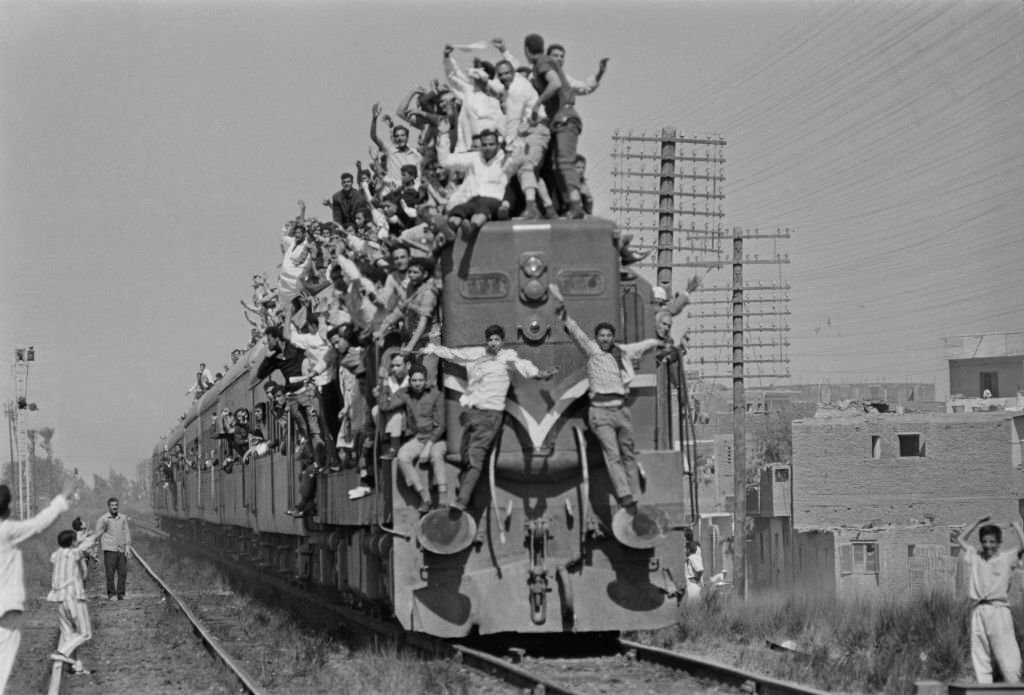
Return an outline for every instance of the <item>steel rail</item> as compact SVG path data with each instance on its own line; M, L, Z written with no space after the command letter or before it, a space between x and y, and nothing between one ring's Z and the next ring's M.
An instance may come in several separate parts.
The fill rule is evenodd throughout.
M530 688L532 692L538 694L579 695L579 691L574 690L547 678L530 672L512 664L497 656L461 645L450 645L462 662L477 670L496 676L513 685L523 688Z
M373 617L353 609L330 602L315 594L303 590L287 580L248 567L227 559L211 550L194 545L158 530L136 524L143 531L180 545L241 577L253 587L258 582L275 591L278 595L313 604L320 610L334 615L348 623L432 656L442 656L454 659L477 671L538 694L580 695L579 691L574 690L538 674L533 673L486 652L421 633L407 632L394 622Z
M51 667L51 673L47 691L47 695L66 695L68 692L68 681L63 678L65 662L60 661L55 661Z
M633 652L637 660L647 661L690 673L696 676L703 677L740 688L747 692L757 693L761 695L829 695L825 691L730 666L723 663L702 657L649 646L619 638L619 644L623 651Z
M205 627L196 615L186 604L164 581L143 558L138 552L133 549L132 554L146 572L159 586L167 598L171 600L190 622L194 630L209 651L221 662L225 665L240 685L243 691L252 695L268 695L268 691L262 688L254 677L246 670L244 666L227 652L216 637Z

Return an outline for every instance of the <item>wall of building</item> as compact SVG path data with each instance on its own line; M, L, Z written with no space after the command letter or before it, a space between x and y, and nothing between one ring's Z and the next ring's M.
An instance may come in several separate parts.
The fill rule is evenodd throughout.
M949 364L950 394L971 397L981 397L980 378L981 372L997 372L998 389L990 395L997 397L1010 397L1024 391L1024 357L1018 356L995 357L976 359L950 359Z
M836 579L838 571L835 540L832 532L825 530L820 531L812 530L795 533L793 537L794 591L800 595L811 597L832 597L836 595Z
M1011 465L1011 419L1001 414L968 414L885 415L814 418L793 423L794 527L799 528L857 527L927 523L936 525L963 524L987 513L999 519L1017 515L1021 473ZM898 434L919 434L924 447L924 457L900 457ZM872 447L872 437L877 437L877 446Z
M870 530L836 530L835 541L840 559L837 577L837 596L844 598L892 598L901 599L934 591L953 593L957 559L951 555L950 528L943 526L886 529L882 531ZM862 557L873 553L877 559L871 572L872 566L856 561L858 554ZM844 563L842 559L844 553L856 562ZM858 545L864 549L859 554L852 551Z
M752 517L753 523L752 541L749 545L747 562L748 572L748 585L752 592L763 591L788 590L792 585L792 580L790 564L792 563L790 519L783 517Z

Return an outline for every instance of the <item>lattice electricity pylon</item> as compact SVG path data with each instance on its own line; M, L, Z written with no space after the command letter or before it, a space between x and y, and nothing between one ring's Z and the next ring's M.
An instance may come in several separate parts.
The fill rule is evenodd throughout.
M655 269L655 282L671 294L673 268L693 265L679 262L680 254L697 255L701 261L720 261L723 251L724 229L724 139L716 136L690 137L678 135L675 129L667 127L654 134L615 131L612 138L612 211L618 226L623 233L633 234L633 247L655 251L636 267L642 269Z
M28 402L28 379L30 363L35 359L34 347L16 349L12 372L15 388L14 412L15 444L15 463L17 467L18 502L19 516L22 520L30 518L32 513L33 483L32 469L29 458L27 426L27 413L36 409L35 404Z
M735 286L731 279L716 269L715 277L693 294L685 325L688 336L688 362L700 370L703 379L730 379L734 377L734 335L737 330L734 313L735 293L738 288L741 298L740 315L743 343L743 373L748 385L762 386L773 380L790 378L789 345L790 285L783 281L782 267L790 262L778 243L791 238L792 231L788 229L767 232L736 230L732 234L734 257L723 261L723 268L734 268L738 251L743 285ZM749 243L763 243L772 242L772 252L749 254Z

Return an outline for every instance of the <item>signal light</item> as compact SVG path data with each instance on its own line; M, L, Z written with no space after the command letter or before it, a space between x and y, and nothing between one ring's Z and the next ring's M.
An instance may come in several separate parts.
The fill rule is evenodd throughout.
M522 291L525 298L529 301L534 302L539 302L546 298L547 288L541 281L534 279L527 282Z
M538 278L546 269L545 263L537 255L532 255L523 262L523 270L526 276L532 278Z

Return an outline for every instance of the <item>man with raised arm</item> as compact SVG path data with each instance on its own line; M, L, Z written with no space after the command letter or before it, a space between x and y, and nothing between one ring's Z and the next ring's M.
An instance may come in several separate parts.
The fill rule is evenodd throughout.
M403 125L395 125L391 131L391 142L386 144L381 141L377 133L377 122L382 113L382 108L379 102L373 105L370 129L370 139L385 155L385 174L397 177L402 166L410 164L415 165L418 171L422 163L422 156L420 152L408 146L409 134L408 128Z
M493 130L485 130L480 135L480 151L449 153L440 143L437 148L437 157L440 164L446 168L465 172L464 187L469 197L465 202L452 208L448 213L448 223L453 233L461 232L464 237L475 233L487 222L498 217L499 210L508 204L504 200L509 177L518 171L521 160L503 155L499 146L499 134ZM447 124L441 123L441 134L447 133Z
M541 215L537 205L537 195L541 195L549 211L552 203L546 189L539 190L537 174L543 162L550 138L550 132L546 123L533 121L539 95L528 79L517 72L510 61L503 60L496 65L497 82L491 82L491 88L501 99L505 114L503 133L509 151L521 154L526 160L520 168L517 176L526 200L526 207L522 217L533 220Z
M579 176L576 169L577 143L582 130L582 120L575 108L575 95L559 63L544 53L544 40L539 34L530 34L525 37L524 46L526 57L533 67L531 80L539 95L535 115L543 105L552 135L549 147L549 156L552 162L557 188L563 199L569 205L567 214L571 218L582 218L584 214L580 189Z
M30 519L10 520L12 494L8 485L0 485L0 693L4 692L16 658L21 638L20 626L26 596L21 545L31 538L47 529L69 506L69 501L77 488L77 482L73 479L66 479L60 494L55 497L45 509Z
M588 95L596 91L607 69L609 58L600 59L597 72L591 77L586 80L580 80L565 72L565 58L566 50L563 45L552 43L547 48L546 52L562 69L571 88L576 95ZM502 56L503 60L508 61L516 71L520 68L520 63L508 49L502 38L494 38L492 44Z
M991 517L986 515L970 525L956 540L963 551L962 556L968 570L968 596L972 605L970 628L971 658L977 681L983 683L993 683L993 663L997 664L1005 682L1020 683L1021 667L1021 653L1016 639L1008 597L1009 586L1015 570L1024 556L1024 530L1019 519L1012 524L1020 546L1011 550L999 552L1003 532L999 526L988 523ZM980 551L966 541L979 525Z
M638 499L637 466L630 409L626 404L629 393L629 386L634 376L633 362L649 351L662 346L662 341L654 338L628 344L615 344L615 326L606 322L598 323L592 340L568 314L558 287L551 284L550 293L559 303L555 311L563 321L566 331L577 345L587 355L586 369L589 385L590 408L588 414L588 424L599 441L618 504L634 513Z
M429 342L420 352L424 355L436 355L438 358L467 367L467 385L459 403L464 407L465 426L463 434L467 459L465 468L460 475L459 490L451 509L462 512L468 507L485 463L498 438L502 425L507 395L511 382L510 374L514 370L526 378L545 380L557 373L555 369L541 370L530 361L519 357L515 350L504 348L505 331L501 326L491 325L484 330L486 346L452 349Z

